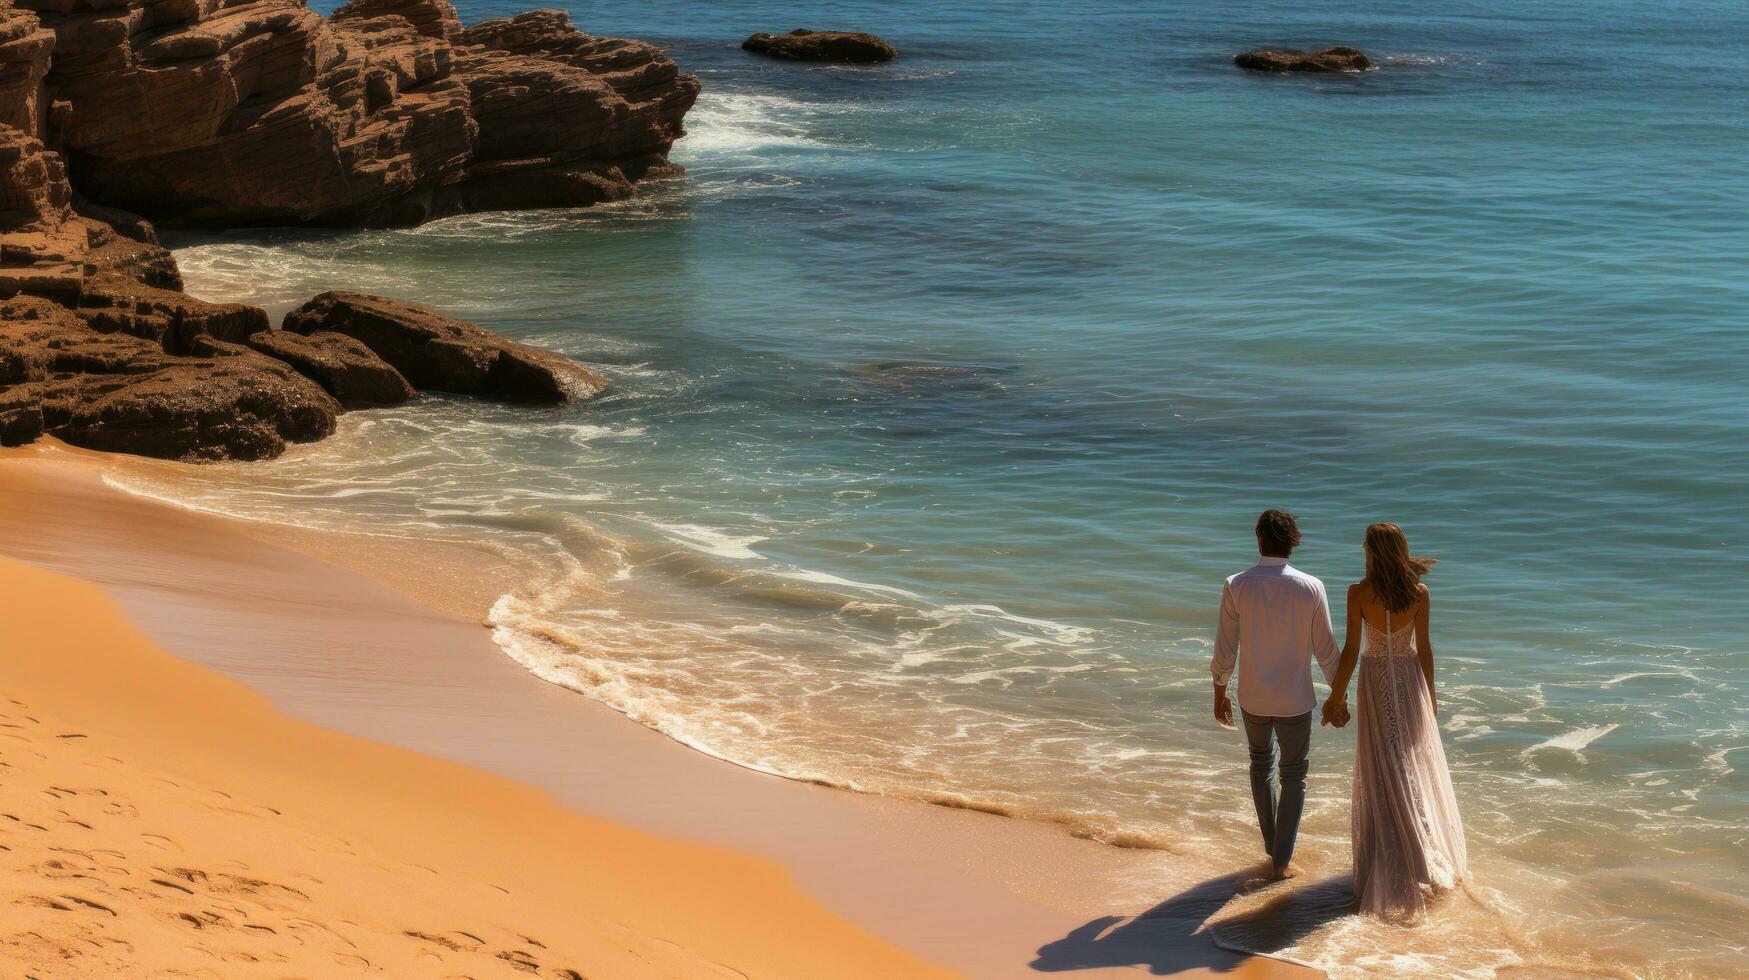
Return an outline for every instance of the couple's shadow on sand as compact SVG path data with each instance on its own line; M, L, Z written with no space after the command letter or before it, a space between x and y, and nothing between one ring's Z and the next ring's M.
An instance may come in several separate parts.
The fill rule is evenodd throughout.
M1341 875L1302 885L1295 882L1257 892L1261 903L1215 921L1210 921L1237 896L1256 887L1261 873L1248 869L1205 881L1132 918L1114 915L1097 918L1039 949L1031 968L1045 973L1100 968L1141 967L1158 976L1194 969L1225 972L1238 966L1233 950L1267 953L1289 948L1319 928L1357 910L1351 875Z

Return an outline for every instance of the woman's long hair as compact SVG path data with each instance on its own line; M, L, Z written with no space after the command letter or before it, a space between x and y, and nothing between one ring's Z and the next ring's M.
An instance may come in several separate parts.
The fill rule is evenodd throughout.
M1405 534L1395 523L1382 522L1370 525L1366 530L1363 545L1366 558L1366 580L1389 611L1400 612L1414 606L1418 597L1417 586L1421 578L1437 563L1437 559L1411 556Z

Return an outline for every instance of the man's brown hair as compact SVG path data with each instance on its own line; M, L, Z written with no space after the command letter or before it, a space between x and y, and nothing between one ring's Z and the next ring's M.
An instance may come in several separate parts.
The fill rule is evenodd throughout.
M1263 512L1255 525L1261 554L1270 557L1287 558L1302 539L1293 514L1284 510L1273 508Z

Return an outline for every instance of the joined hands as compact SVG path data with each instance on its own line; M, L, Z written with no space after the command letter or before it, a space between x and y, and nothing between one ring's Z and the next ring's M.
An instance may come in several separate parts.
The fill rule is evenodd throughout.
M1322 712L1321 725L1337 727L1345 727L1351 719L1350 711L1345 700L1339 700L1333 697L1325 701Z

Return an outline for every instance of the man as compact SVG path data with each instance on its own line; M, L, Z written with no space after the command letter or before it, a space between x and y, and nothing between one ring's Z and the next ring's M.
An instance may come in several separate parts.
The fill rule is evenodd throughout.
M1233 727L1232 708L1226 689L1237 661L1239 702L1249 745L1251 786L1259 824L1276 881L1298 874L1291 862L1304 803L1312 709L1316 706L1310 663L1315 657L1328 681L1337 671L1339 657L1323 582L1288 565L1288 557L1302 539L1292 514L1272 508L1260 515L1255 528L1260 563L1227 579L1223 592L1217 637L1212 662L1215 720L1225 727ZM1278 802L1274 782L1278 746L1281 791ZM1339 714L1329 720L1339 725L1348 720Z

